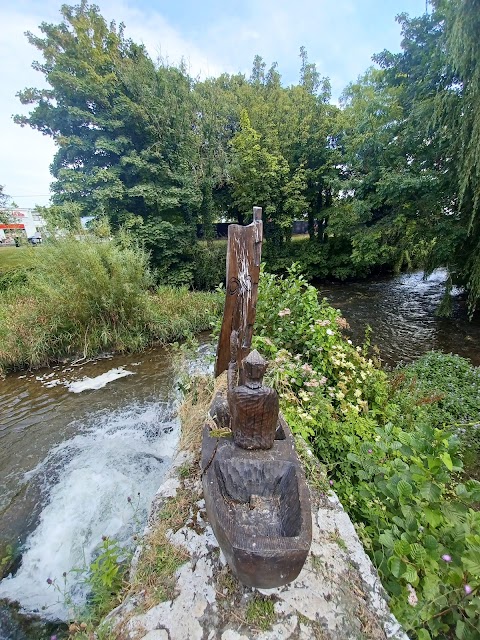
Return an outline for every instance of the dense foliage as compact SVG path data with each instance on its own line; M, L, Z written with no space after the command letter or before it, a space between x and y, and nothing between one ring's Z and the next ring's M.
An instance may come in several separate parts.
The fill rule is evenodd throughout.
M87 356L108 350L124 351L140 349L154 341L166 342L186 337L198 331L207 329L219 310L218 300L214 294L195 292L167 286L152 288L153 278L148 266L148 255L136 248L122 248L112 241L64 239L40 248L26 250L24 266L7 272L3 279L4 290L0 304L0 372L24 366L38 367L62 357L80 355Z
M16 121L52 136L59 147L52 166L54 205L43 214L58 225L76 229L80 214L108 218L114 232L122 226L144 242L159 277L177 284L207 283L203 274L195 275L195 240L197 225L202 224L207 242L213 237L212 223L219 220L247 221L253 204L264 207L269 263L275 271L290 265L292 252L310 277L337 277L366 276L374 270L396 270L413 265L449 268L450 281L467 287L472 314L480 294L479 208L480 204L480 103L479 0L431 0L430 11L418 18L399 15L403 36L401 53L382 52L373 57L377 65L345 89L339 108L330 102L330 86L301 47L299 83L285 88L275 62L269 69L261 57L255 56L251 75L235 74L202 80L190 78L184 68L153 62L144 47L125 38L122 25L107 24L96 6L82 0L78 6L62 6L62 23L40 25L41 35L27 34L44 59L33 66L45 76L46 88L20 91L20 101L33 107L29 116L18 116ZM292 220L307 220L310 240L299 248L290 246ZM201 250L201 258L212 258Z
M369 355L368 345L356 346L342 334L348 325L340 313L318 298L317 291L293 270L285 279L264 273L261 280L257 313L255 345L270 358L270 382L279 390L282 409L293 431L309 441L319 459L325 464L332 485L356 524L357 530L391 596L390 607L412 637L421 640L440 638L477 639L480 625L480 483L471 476L478 472L478 456L470 457L471 449L478 451L480 424L480 371L458 356L430 353L413 364L387 375Z

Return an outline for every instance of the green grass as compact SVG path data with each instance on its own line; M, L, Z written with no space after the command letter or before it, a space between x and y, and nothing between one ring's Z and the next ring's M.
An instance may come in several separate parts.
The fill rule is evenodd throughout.
M165 343L186 338L199 331L209 329L211 322L220 311L218 296L214 294L191 292L184 288L160 287L152 294L153 278L148 266L148 255L138 249L122 249L113 242L100 242L93 240L64 239L36 249L17 249L28 269L11 269L3 275L4 284L0 304L0 373L15 369L44 366L63 357L92 356L104 351L126 352L139 350L155 342Z
M16 247L0 247L0 274L19 267L25 267L29 265L32 259L33 253L42 249L39 247L30 247L26 246Z
M274 602L269 599L257 596L248 603L245 616L248 623L253 626L265 631L269 629L275 620Z

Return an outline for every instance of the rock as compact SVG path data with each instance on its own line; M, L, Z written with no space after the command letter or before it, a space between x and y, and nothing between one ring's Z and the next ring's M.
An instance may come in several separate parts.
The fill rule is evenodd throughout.
M317 640L409 640L388 608L386 594L348 516L334 493L328 496L312 495L313 540L311 550L300 576L291 584L272 590L257 590L242 586L233 576L227 566L206 517L200 482L192 483L190 514L185 525L175 532L169 531L168 538L171 543L187 550L191 557L176 572L176 596L172 601L162 602L135 616L131 603L118 607L110 617L121 631L120 637L130 640ZM274 619L269 629L263 631L260 624L246 622L248 608L254 599L274 600ZM180 480L169 477L156 495L163 497L170 495L180 487ZM154 519L149 526L155 526Z
M143 636L142 640L169 640L169 638L168 634L165 630L161 629L157 629L159 630L153 630L149 632L144 636Z

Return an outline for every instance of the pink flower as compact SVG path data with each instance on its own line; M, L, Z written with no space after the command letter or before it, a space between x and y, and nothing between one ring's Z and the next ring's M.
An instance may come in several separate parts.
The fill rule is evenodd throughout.
M306 373L313 373L313 368L307 363L303 365L302 364L301 369Z
M330 480L329 483L332 487L334 483L333 480Z
M472 593L472 587L470 585L466 584L464 586L464 590L467 596L468 595Z
M329 320L316 320L315 323L316 324L320 326L327 326L331 324Z
M291 310L288 308L282 309L284 310L279 311L278 315L281 317L283 317L291 314Z
M413 586L409 584L407 584L407 588L409 592L408 601L408 603L412 606L416 606L418 603L418 598L415 590Z
M445 562L450 563L452 560L451 556L449 554L446 554L442 555L442 558Z

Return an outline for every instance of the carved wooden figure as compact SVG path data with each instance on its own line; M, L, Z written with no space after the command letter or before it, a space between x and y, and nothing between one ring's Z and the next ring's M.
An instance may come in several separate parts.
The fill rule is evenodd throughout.
M237 386L228 391L228 401L231 418L231 427L235 444L244 449L269 449L273 446L278 418L279 406L278 394L271 388L263 386L263 378L268 364L255 349L242 362L245 381L243 385Z
M296 454L293 437L279 410L278 396L274 390L262 385L267 363L256 350L250 352L256 307L262 236L261 208L254 207L254 222L246 227L231 225L229 229L227 260L227 287L223 322L218 345L215 372L216 377L227 369L227 391L217 393L210 408L210 414L218 427L232 427L233 437L216 437L208 423L204 428L202 447L202 480L208 517L216 537L234 574L246 585L263 588L278 587L294 580L301 570L310 549L312 530L310 499L302 467Z

